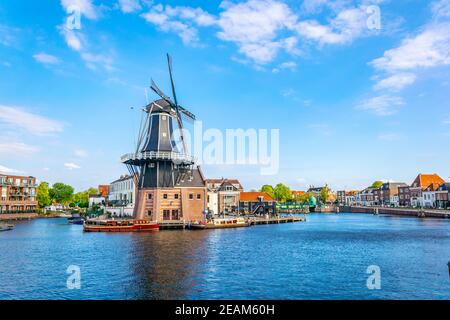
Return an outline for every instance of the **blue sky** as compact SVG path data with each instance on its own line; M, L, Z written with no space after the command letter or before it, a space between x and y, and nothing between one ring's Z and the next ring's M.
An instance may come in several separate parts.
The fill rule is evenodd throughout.
M280 168L277 175L261 176L257 167L204 165L206 177L237 177L248 190L269 183L284 182L296 190L327 183L334 189L364 187L376 179L411 182L417 173L437 173L447 180L450 175L450 73L450 1L381 1L322 0L290 1L273 0L251 1L50 0L34 1L1 0L0 6L0 171L28 174L50 182L63 181L81 189L112 181L127 171L118 159L122 154L132 151L140 120L139 107L146 104L145 88L152 77L165 92L170 93L165 56L166 51L173 56L178 99L202 121L205 128L280 129ZM71 5L81 9L80 29L70 30L65 27ZM381 29L367 27L374 15L367 7L374 5L380 9ZM149 92L149 99L157 98Z

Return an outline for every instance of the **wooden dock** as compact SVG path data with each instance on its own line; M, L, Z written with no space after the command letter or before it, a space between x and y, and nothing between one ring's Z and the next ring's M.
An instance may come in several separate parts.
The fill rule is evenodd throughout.
M306 222L306 217L302 216L279 216L277 217L253 217L248 219L250 225L275 224L286 223L302 222Z
M188 224L188 223L182 220L179 220L175 221L166 221L158 222L160 227L160 230L179 230L186 229Z
M250 226L255 225L274 224L287 223L302 222L306 221L306 216L278 216L270 217L248 217L247 220ZM160 230L178 230L189 229L189 222L181 220L176 221L164 221L158 222L160 226Z

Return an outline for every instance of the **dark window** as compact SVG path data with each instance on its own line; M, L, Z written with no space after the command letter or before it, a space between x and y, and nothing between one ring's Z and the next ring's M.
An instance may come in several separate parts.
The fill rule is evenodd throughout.
M147 213L148 216L151 216L152 214L152 210L148 210Z
M194 194L190 193L192 194L189 194L189 199L192 200L194 199Z
M179 214L179 210L172 210L172 220L179 220L180 218Z
M197 200L200 200L201 198L201 194L197 194Z
M170 210L163 210L163 220L170 220Z
M179 195L177 194L175 194L174 197L174 199L179 199Z
M168 199L168 195L167 194L163 194L163 198L166 199Z
M152 195L150 192L148 195L148 200L151 200L152 199Z

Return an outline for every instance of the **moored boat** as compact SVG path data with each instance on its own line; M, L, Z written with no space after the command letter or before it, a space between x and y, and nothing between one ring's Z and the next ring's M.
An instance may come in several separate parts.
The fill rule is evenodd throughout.
M0 224L0 232L5 231L10 231L14 229L14 225L8 224Z
M145 220L99 220L94 219L88 220L84 223L84 231L89 232L129 232L158 231L160 226L156 222Z
M77 213L73 213L70 218L68 218L69 225L70 224L79 225L83 225L84 221L84 219Z
M191 229L195 229L199 230L204 229L213 229L232 228L247 227L251 225L243 218L237 217L235 218L227 218L213 219L205 222L201 222L191 223L190 225Z

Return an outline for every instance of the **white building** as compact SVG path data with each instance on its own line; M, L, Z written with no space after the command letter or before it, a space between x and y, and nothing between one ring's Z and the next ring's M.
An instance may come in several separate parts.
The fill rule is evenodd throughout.
M428 190L422 192L422 198L421 196L418 200L419 205L425 208L431 208L435 207L436 197L436 191Z
M106 200L105 197L104 197L100 195L90 195L89 198L89 208L90 208L94 205L98 205L100 206L105 205Z
M110 206L134 206L135 198L135 193L136 195L135 188L134 179L129 175L124 175L117 180L111 183L110 186L108 198L108 202Z
M208 189L207 198L207 207L210 212L214 215L216 215L219 213L218 210L218 194L216 191L212 191Z

